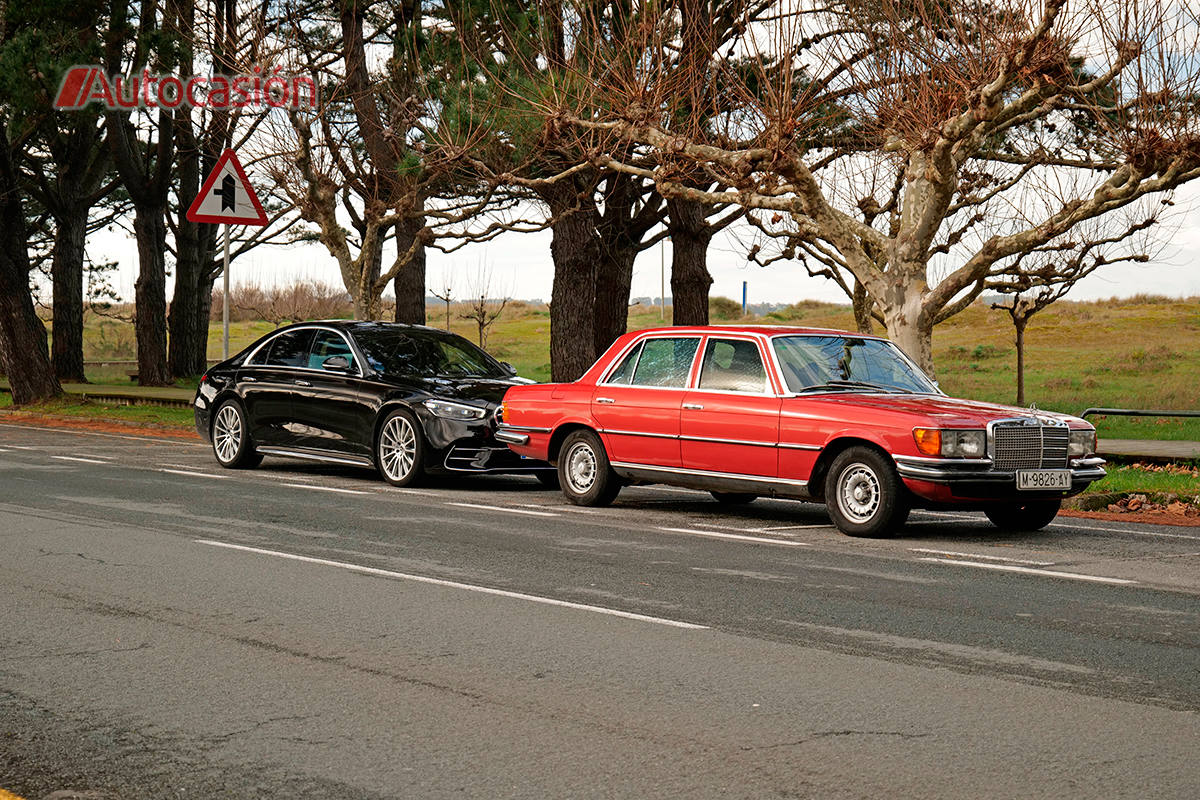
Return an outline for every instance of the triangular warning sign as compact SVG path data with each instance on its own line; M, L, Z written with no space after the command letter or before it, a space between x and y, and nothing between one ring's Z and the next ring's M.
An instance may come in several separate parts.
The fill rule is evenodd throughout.
M215 223L225 223L254 226L265 226L268 222L266 215L233 149L225 149L186 214L187 219L194 222Z

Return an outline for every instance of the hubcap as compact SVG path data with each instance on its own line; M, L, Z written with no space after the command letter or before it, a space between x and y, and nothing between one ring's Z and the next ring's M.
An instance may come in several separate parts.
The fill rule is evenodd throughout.
M379 457L381 466L388 478L397 481L405 479L411 472L416 461L417 443L416 435L412 425L405 416L396 416L389 420L381 434L379 445Z
M839 476L837 488L837 500L839 509L845 517L856 523L867 523L878 511L880 500L880 487L878 478L872 469L862 463L849 465Z
M597 478L598 468L596 455L589 444L585 442L577 442L568 452L566 460L567 465L566 476L571 489L577 494L584 494L593 486Z
M229 463L234 459L241 445L243 430L242 420L239 412L233 405L227 404L219 410L214 423L214 448L218 459L223 463Z

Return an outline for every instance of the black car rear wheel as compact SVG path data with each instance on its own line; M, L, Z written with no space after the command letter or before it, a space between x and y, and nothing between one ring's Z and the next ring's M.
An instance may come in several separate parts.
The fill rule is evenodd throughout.
M589 430L578 430L567 436L559 452L558 473L562 492L567 499L576 505L589 506L601 506L610 504L621 490L620 478L612 471L602 442L596 434Z
M253 468L262 462L262 456L257 453L250 437L244 411L237 401L230 399L219 405L213 417L211 435L213 451L218 463L227 468Z
M1061 507L1061 499L1037 501L1011 505L1000 506L988 509L985 512L990 521L999 528L1003 530L1021 532L1031 532L1043 529L1055 519Z
M402 408L389 413L380 427L375 446L375 458L377 467L386 481L397 486L410 486L424 478L425 447L419 423L412 413Z
M830 516L838 529L844 534L851 536L881 538L894 536L907 519L909 508L903 485L888 458L876 450L861 446L849 447L835 458L826 476L825 497Z

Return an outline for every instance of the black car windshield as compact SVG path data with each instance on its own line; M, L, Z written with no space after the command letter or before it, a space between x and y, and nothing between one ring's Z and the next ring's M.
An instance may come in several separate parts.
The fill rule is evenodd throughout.
M797 336L773 337L773 346L789 390L793 392L812 391L822 389L840 390L857 389L926 393L936 393L937 389L928 378L891 343L883 340L838 336Z
M368 362L376 371L393 375L415 375L429 377L464 377L504 379L510 377L501 365L476 346L457 335L408 330L382 330L355 331L355 336Z

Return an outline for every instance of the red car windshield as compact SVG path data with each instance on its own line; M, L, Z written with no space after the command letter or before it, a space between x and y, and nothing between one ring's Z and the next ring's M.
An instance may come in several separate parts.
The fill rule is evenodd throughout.
M798 336L773 337L773 346L789 391L796 393L819 390L879 389L885 391L916 393L938 393L936 386L891 343L883 340L836 336Z

